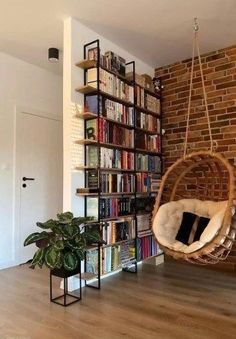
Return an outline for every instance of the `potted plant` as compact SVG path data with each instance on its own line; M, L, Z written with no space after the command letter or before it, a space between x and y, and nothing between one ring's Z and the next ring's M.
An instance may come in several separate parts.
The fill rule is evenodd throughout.
M75 218L71 212L66 212L57 215L57 220L51 219L43 223L38 221L36 225L44 231L31 233L24 241L24 247L34 243L38 248L34 255L30 265L31 269L37 266L41 268L45 265L59 276L69 276L76 274L76 270L80 267L80 261L84 259L85 248L89 244L99 242L100 238L99 232L91 230L92 229L85 230L86 227L85 222L91 221L93 218L76 217Z

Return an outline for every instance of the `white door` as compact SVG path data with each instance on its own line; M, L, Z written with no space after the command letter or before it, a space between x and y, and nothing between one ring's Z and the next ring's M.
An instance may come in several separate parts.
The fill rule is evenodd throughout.
M16 144L17 148L16 167L16 182L19 190L17 206L19 206L18 220L19 234L19 243L18 247L19 251L19 262L23 263L32 258L32 256L36 249L35 245L23 246L24 240L30 233L42 230L35 225L37 221L43 222L51 218L55 218L57 213L62 212L62 172L63 166L62 157L63 153L62 142L62 122L57 120L31 114L27 113L19 113L17 119L17 131Z

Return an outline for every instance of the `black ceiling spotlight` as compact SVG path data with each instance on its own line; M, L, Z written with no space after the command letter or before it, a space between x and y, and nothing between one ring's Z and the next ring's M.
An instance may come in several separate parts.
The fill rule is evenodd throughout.
M48 60L51 62L58 62L59 60L59 49L55 48L49 48L48 51Z

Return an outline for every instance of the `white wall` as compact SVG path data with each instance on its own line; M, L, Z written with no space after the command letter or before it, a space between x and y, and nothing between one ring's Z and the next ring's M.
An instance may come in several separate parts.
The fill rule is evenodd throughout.
M83 85L83 71L79 69L75 66L75 63L83 59L83 45L93 40L100 39L100 44L102 53L110 49L126 59L126 62L136 60L136 73L146 73L152 76L154 72L153 68L135 57L125 50L85 26L76 20L71 18L67 18L64 23L64 54L63 77L63 124L64 128L63 132L64 142L64 187L63 202L64 210L71 210L76 214L83 215L83 199L75 196L75 191L77 187L82 186L83 182L83 176L81 172L73 171L73 166L76 161L74 158L77 153L77 161L81 161L82 153L82 146L77 146L73 145L73 140L82 136L80 123L75 120L73 113L72 103L78 103L82 108L84 96L74 91L76 87ZM77 134L75 130L77 127Z
M2 268L14 265L15 261L14 234L14 160L15 124L15 117L17 106L54 114L62 117L62 77L59 76L6 54L0 52L0 231L0 268Z

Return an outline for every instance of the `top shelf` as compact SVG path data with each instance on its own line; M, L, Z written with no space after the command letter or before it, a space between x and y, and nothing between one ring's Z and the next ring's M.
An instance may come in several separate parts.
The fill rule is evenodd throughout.
M92 68L99 66L98 65L96 60L91 60L85 59L76 63L75 66L76 66L84 70L86 70ZM131 80L126 78L126 77L119 74L101 65L99 65L100 68L118 77L118 78L131 85L133 85L134 82ZM160 97L160 93L156 93L137 83L134 84L137 86L138 86L143 89L146 93L159 99Z
M92 60L84 59L86 60L81 60L74 65L84 70L87 70L91 68L98 67L98 64L96 60ZM132 85L132 81L126 78L126 77L119 74L101 65L99 65L100 68L112 74L121 80L125 82L130 85Z

